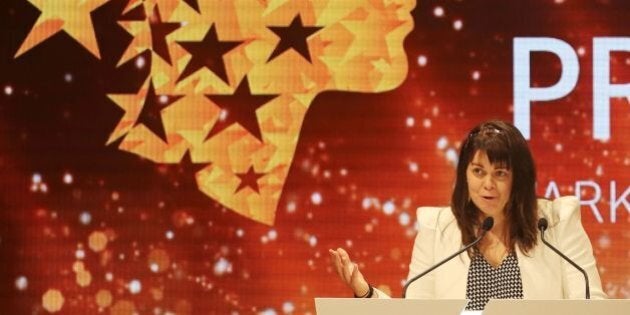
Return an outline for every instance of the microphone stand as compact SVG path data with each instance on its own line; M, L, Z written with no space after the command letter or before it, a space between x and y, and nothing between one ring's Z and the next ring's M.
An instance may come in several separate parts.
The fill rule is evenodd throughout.
M444 259L437 264L425 271L408 280L403 288L402 295L402 299L406 298L406 293L408 288L410 284L432 271L450 260L456 256L467 250L471 247L477 244L485 236L486 232L492 228L494 221L492 217L487 217L484 221L482 225L482 231L479 237L474 241L461 249L450 256Z
M541 233L541 238L542 242L569 263L582 273L585 279L585 298L590 300L590 287L588 278L587 274L583 269L553 246L544 239L544 233L547 228L547 221L545 218L541 218L538 223L538 227Z

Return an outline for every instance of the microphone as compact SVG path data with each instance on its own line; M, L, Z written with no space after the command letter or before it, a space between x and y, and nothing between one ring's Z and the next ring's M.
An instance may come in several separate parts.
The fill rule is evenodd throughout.
M590 300L590 289L589 282L587 274L583 269L553 246L545 240L544 235L545 230L548 228L548 222L546 218L540 218L538 222L538 228L541 233L541 239L544 244L550 248L582 273L585 279L585 298Z
M471 247L477 244L493 226L494 222L493 217L488 217L482 222L481 231L479 237L469 244L465 246L450 256L441 261L423 272L412 278L407 281L403 288L402 295L403 300L406 296L406 293L409 286L414 282L435 269L467 250Z

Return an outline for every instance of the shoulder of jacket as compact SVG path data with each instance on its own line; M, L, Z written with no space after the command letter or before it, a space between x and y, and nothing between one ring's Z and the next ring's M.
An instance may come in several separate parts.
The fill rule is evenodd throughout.
M577 197L573 196L564 196L552 200L542 199L538 199L538 207L539 217L546 217L551 227L574 216L577 216L578 220L580 218L579 201Z
M417 210L417 216L418 224L422 227L433 229L435 229L440 226L445 226L451 222L455 219L450 207L419 207Z

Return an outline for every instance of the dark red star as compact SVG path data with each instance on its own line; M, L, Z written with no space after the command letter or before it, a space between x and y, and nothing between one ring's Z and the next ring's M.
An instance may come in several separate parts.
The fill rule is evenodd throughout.
M223 59L223 55L236 47L242 43L242 41L219 41L217 33L214 25L213 24L201 42L189 42L191 41L178 42L182 47L190 53L192 57L186 67L177 80L177 82L181 81L201 68L206 67L214 73L225 82L229 84Z
M166 134L161 117L161 110L180 99L183 95L156 95L152 80L149 83L149 88L141 111L134 125L135 126L142 123L150 130L164 141L167 142Z
M171 60L166 41L166 36L174 31L179 28L182 24L175 22L162 22L162 20L159 11L157 4L153 10L153 14L149 18L150 27L152 40L152 49L161 57L171 65Z
M252 165L246 173L235 173L241 180L241 182L237 188L235 194L244 188L249 187L257 193L259 193L259 188L257 180L265 175L265 173L256 173Z
M188 149L177 166L176 171L177 175L177 179L173 181L174 186L183 190L187 190L194 191L198 190L198 186L196 180L196 174L200 171L212 163L208 162L197 162L193 161L192 156Z
M307 42L308 37L322 28L323 27L310 26L304 27L299 13L292 21L289 26L273 26L267 27L280 37L280 41L272 53L267 62L268 62L289 49L292 48L308 61L311 62L311 58Z
M197 162L193 161L192 156L190 150L189 151L188 149L182 158L179 164L178 172L183 174L187 174L190 173L195 174L199 171L211 164L213 163L209 162Z
M235 123L239 124L251 134L257 138L262 142L262 136L255 110L279 95L252 95L247 78L245 78L236 89L233 95L206 95L206 97L212 101L223 110L225 111L224 119L218 119L206 138L206 140Z
M144 11L144 6L140 5L138 5L133 8L128 11L128 12L121 15L120 18L121 21L141 21L146 19L147 17L145 10Z
M192 8L199 13L200 13L200 10L199 5L197 0L184 0L184 2L190 6Z

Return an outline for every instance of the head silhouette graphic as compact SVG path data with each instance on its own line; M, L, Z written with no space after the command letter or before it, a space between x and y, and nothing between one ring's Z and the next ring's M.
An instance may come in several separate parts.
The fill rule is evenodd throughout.
M415 7L415 0L268 0L210 1L130 0L123 14L142 11L143 19L120 19L119 24L133 37L118 63L138 62L138 55L151 51L149 76L136 94L109 94L109 98L125 112L111 132L107 144L158 163L175 164L187 159L204 167L194 175L199 190L233 211L264 224L273 224L277 205L294 155L300 130L308 108L317 94L324 91L382 92L396 88L407 77L408 67L403 42L414 26L410 11ZM105 2L89 0L84 4L57 8L54 3L43 2L37 6L43 13L20 49L17 56L47 38L39 29L51 30L40 25L58 25L55 31L65 31L98 58L99 50L93 38L93 27L88 27L89 14Z

